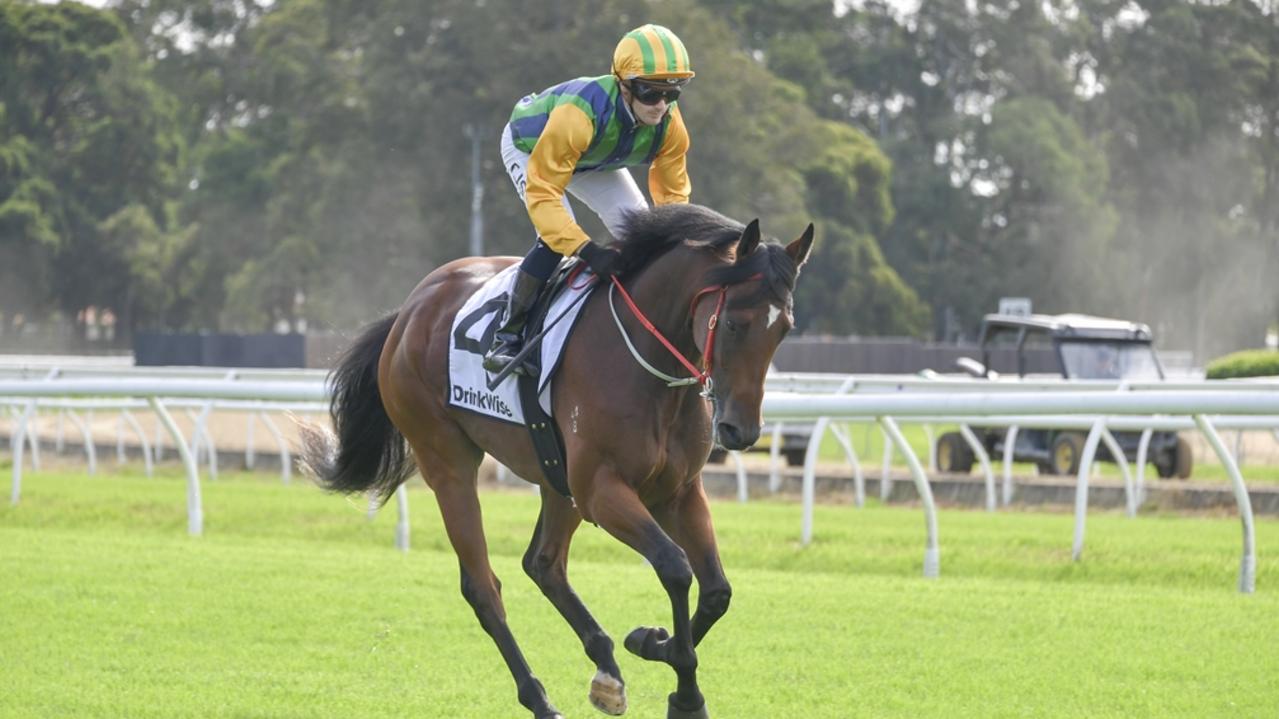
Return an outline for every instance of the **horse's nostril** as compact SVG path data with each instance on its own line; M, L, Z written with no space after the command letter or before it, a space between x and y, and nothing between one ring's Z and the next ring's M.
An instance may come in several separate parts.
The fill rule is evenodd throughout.
M717 426L717 432L720 443L729 449L739 449L742 447L741 440L741 434L739 430L735 425L724 422L720 422Z

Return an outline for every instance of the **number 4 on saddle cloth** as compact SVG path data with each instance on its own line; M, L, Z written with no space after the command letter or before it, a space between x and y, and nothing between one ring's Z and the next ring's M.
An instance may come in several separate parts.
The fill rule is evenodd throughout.
M518 269L518 264L510 266L490 279L470 297L455 317L451 331L448 364L450 405L503 421L524 425L529 429L543 472L551 484L563 495L569 496L565 469L563 441L551 416L551 384L569 337L585 303L578 300L597 285L591 274L576 271L583 266L578 260L565 260L548 283L529 314L524 333L526 339L534 337L548 324L553 324L538 348L532 351L525 363L526 374L512 373L491 391L488 386L489 374L482 367L483 355L490 347Z

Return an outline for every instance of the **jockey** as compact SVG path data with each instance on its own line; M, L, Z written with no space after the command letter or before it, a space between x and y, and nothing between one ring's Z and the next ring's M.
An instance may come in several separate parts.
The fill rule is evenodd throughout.
M483 363L486 370L498 373L511 362L523 346L522 333L528 310L564 255L579 255L602 280L614 274L619 251L593 242L576 222L565 190L584 202L615 236L626 212L648 206L627 166L649 165L648 184L654 204L687 203L692 191L685 164L690 141L675 99L693 75L686 48L676 35L662 26L647 24L626 34L615 48L611 75L573 79L523 98L516 105L501 138L501 152L504 164L539 236L519 267L502 321Z

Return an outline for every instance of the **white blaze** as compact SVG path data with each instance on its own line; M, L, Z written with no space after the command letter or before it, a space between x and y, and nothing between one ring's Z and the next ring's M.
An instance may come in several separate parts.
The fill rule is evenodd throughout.
M773 326L782 313L782 309L775 305L770 305L768 324L769 329Z

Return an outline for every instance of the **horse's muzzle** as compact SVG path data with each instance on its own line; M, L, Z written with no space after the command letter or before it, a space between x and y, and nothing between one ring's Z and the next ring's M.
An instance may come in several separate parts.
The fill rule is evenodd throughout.
M729 450L743 450L753 445L758 440L760 429L758 425L754 425L748 428L744 428L728 422L719 422L716 426L716 439L720 445Z

